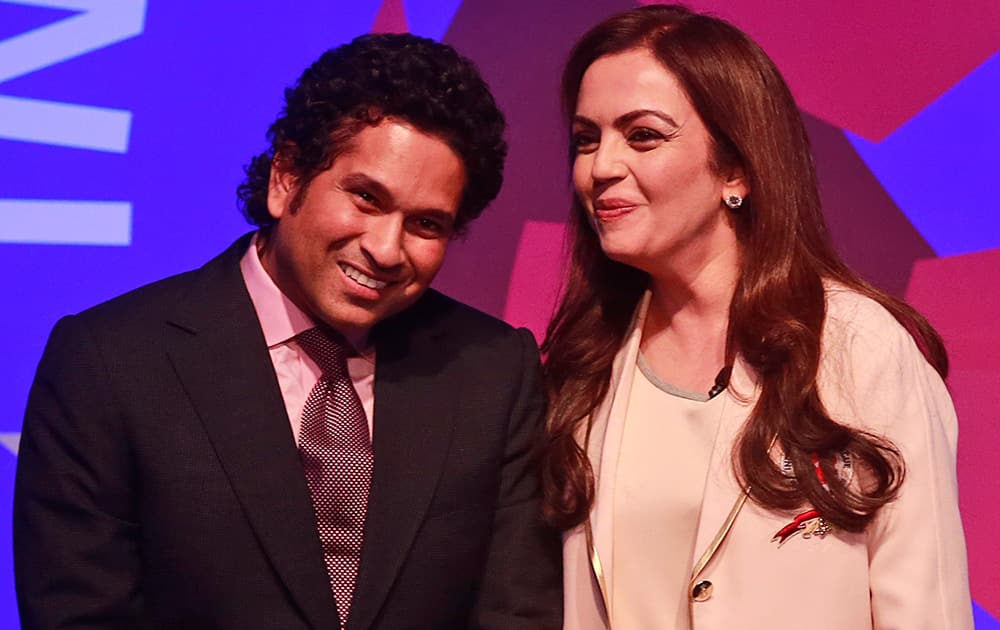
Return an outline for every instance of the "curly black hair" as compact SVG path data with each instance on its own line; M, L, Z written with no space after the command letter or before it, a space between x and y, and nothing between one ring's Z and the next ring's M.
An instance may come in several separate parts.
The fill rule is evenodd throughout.
M404 121L424 132L438 136L454 150L464 163L467 181L454 227L458 234L497 196L502 182L507 146L503 136L506 122L493 97L474 64L447 45L409 34L368 34L357 37L349 43L327 51L301 75L294 87L285 90L285 109L268 130L269 150L253 158L245 168L246 179L237 190L239 207L248 221L266 231L274 222L267 208L268 181L275 156L298 182L300 197L313 178L329 167L354 136L366 126L373 125L388 117Z

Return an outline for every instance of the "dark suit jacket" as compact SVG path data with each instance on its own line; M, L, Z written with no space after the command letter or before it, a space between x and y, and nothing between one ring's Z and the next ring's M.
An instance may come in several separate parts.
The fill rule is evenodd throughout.
M30 395L19 454L14 511L15 573L23 628L333 629L339 625L296 447L262 333L237 265L249 241L246 237L203 268L158 282L59 322L53 330ZM377 354L373 445L375 457L363 552L348 628L557 628L561 621L560 551L557 535L542 526L531 452L541 429L543 410L536 346L531 336L429 290L412 308L380 324L374 332Z

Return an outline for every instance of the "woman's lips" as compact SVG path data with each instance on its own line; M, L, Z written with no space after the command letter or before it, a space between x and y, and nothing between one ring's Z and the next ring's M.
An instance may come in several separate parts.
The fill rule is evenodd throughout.
M610 199L608 200L600 200L595 203L594 213L596 218L601 221L611 221L623 217L631 212L638 207L638 204L627 200L617 199Z

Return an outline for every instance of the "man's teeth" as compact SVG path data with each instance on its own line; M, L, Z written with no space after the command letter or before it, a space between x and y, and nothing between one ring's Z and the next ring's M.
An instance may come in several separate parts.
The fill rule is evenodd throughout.
M387 286L388 282L379 281L364 274L358 270L352 267L344 265L342 268L347 276L356 282L371 289L381 289Z

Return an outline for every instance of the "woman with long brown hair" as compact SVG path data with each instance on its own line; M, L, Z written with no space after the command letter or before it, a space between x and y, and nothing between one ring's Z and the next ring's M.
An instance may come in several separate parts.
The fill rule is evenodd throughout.
M571 217L571 257L565 291L544 343L551 401L544 465L547 518L565 531L566 628L892 628L949 630L972 628L964 542L958 511L955 473L956 417L944 383L948 360L939 336L913 308L866 283L845 266L832 247L824 223L807 135L790 91L769 57L743 33L725 21L675 6L648 6L613 16L584 35L570 55L561 86L570 128L575 197Z

